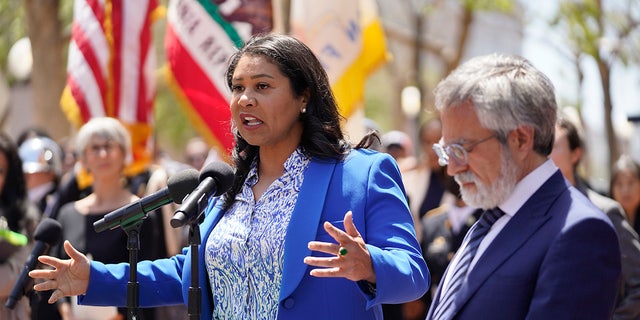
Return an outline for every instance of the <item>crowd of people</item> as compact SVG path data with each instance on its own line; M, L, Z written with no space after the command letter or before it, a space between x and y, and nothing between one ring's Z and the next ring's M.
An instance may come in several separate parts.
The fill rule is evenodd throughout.
M195 137L185 144L183 159L174 160L163 157L161 162L150 164L147 170L135 176L125 176L125 167L133 160L129 133L119 121L113 118L104 117L91 119L72 137L56 142L45 130L38 128L28 128L15 138L4 133L0 133L0 228L5 236L0 239L0 299L3 304L0 308L0 319L34 319L45 320L68 319L126 319L126 308L112 308L100 309L78 306L76 300L69 298L54 304L47 303L52 291L37 293L30 287L25 288L25 295L9 310L4 305L34 246L34 232L39 222L45 218L57 219L61 226L61 238L69 240L94 259L115 263L128 261L127 234L121 230L98 233L94 231L93 223L112 211L165 187L169 175L186 168L202 169L205 164L218 159L216 151L208 147L202 138ZM162 207L162 212L148 214L140 228L140 259L153 259L167 257L178 253L185 244L185 228L173 228L168 224L175 207ZM186 309L177 306L169 308L142 308L138 319L162 319L168 315L178 318L186 317ZM11 244L9 236L17 233L25 235L28 240L26 245ZM47 253L63 258L67 256L61 246L50 247ZM90 178L90 183L83 182L78 176L85 174Z
M579 123L557 110L553 85L548 78L522 57L496 54L473 58L456 69L435 88L436 114L420 126L415 147L410 136L402 131L371 132L358 142L350 142L342 130L342 121L323 66L307 46L291 36L272 34L253 37L231 57L225 79L231 93L230 107L234 145L230 159L234 170L229 190L210 198L200 225L201 243L197 250L199 274L192 274L192 248L187 244L188 228L170 228L169 221L176 206L164 206L148 216L140 228L139 297L138 319L186 318L195 276L202 291L197 304L202 319L526 319L640 319L640 217L640 165L626 154L612 165L610 190L595 192L578 170L587 147ZM61 243L39 258L40 266L29 274L35 281L14 309L0 308L0 319L127 319L128 241L126 229L96 233L91 225L105 215L164 187L168 177L185 168L202 169L207 162L222 160L199 136L186 142L181 163L163 158L136 176L127 176L124 169L131 160L130 138L124 126L114 118L93 118L72 138L57 143L42 130L27 130L16 139L0 133L0 229L27 236L28 244L12 245L5 236L0 241L0 297L4 303L34 244L33 234L40 219L55 218L62 226ZM79 180L83 173L91 177L87 184Z

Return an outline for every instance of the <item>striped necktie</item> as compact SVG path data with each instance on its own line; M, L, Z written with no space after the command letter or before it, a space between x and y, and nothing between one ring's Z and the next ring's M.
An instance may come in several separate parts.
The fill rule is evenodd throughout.
M504 213L501 209L495 208L484 212L478 221L469 232L466 241L466 245L460 255L455 270L449 270L453 273L449 280L448 285L443 291L435 310L433 314L433 319L447 319L451 318L452 306L457 292L461 287L465 279L470 265L484 236L487 234L491 227Z

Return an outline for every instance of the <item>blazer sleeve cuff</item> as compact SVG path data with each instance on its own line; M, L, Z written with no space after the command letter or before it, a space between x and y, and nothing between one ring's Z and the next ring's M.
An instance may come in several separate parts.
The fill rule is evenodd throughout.
M105 306L113 306L124 307L126 304L126 300L128 268L128 263L112 264L108 267L103 263L96 261L91 261L90 266L90 272L89 283L86 294L78 296L78 303L82 305Z

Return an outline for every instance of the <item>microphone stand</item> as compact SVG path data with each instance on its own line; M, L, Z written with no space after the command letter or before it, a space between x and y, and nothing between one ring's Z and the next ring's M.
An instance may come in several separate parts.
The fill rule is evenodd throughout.
M191 269L190 267L191 277L190 286L188 289L188 304L187 308L189 320L199 320L201 313L201 298L202 294L199 285L199 260L198 249L202 242L199 224L206 208L207 204L205 200L204 207L202 202L197 202L197 213L193 215L182 216L182 219L178 219L179 224L174 224L173 218L171 224L175 228L189 224L189 240Z
M142 219L126 225L124 224L120 226L127 233L127 249L129 252L129 280L127 284L127 295L126 299L127 303L127 320L135 320L137 319L139 303L139 284L137 281L137 271L138 255L140 248L140 227L143 221Z
M199 286L199 264L198 249L201 242L200 230L198 222L199 219L195 219L190 223L189 238L189 243L191 251L190 260L191 258L191 279L190 286L188 290L188 320L196 320L200 319L201 311L201 289Z

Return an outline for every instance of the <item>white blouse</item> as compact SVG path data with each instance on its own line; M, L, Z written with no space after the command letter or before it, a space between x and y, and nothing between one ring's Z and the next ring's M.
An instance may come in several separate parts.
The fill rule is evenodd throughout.
M304 178L303 173L311 159L297 148L285 162L283 175L271 184L256 203L251 188L258 182L257 163L255 160L240 193L236 197L234 204L224 215L211 233L206 243L205 261L212 292L214 306L213 319L276 319L277 315L279 294L282 276L285 234Z

